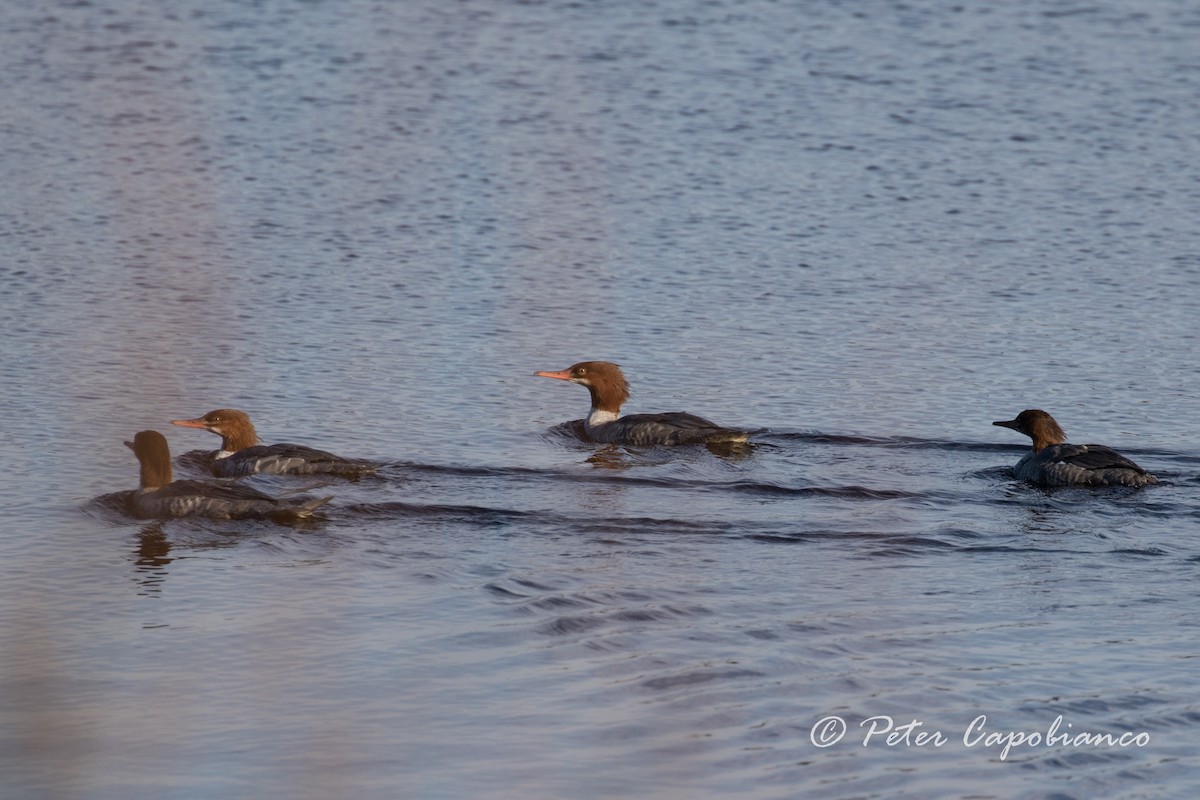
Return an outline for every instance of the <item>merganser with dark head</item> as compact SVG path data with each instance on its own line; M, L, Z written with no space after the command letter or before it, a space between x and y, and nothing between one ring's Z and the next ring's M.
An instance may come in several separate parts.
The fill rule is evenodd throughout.
M315 498L307 497L275 498L242 484L226 483L221 484L190 480L173 481L169 449L165 438L159 431L145 430L136 434L132 442L124 442L134 452L140 463L140 486L132 495L130 506L135 517L146 519L192 516L201 516L220 519L249 518L267 518L279 520L293 520L312 516L315 509L330 501L333 497Z
M1075 445L1066 443L1065 433L1049 413L1038 409L1023 410L1014 420L994 421L993 425L1010 428L1031 437L1034 449L1016 464L1013 471L1015 478L1046 486L1084 485L1089 486L1112 486L1119 485L1137 487L1157 483L1157 478L1126 457L1103 445Z
M219 477L238 477L257 473L268 474L335 474L354 476L373 471L380 465L372 462L346 459L331 453L301 445L282 443L263 446L248 415L243 411L232 409L217 409L195 419L170 420L172 425L203 429L222 437L222 444L211 465L212 472Z
M684 412L620 416L620 409L629 396L629 384L617 364L601 361L585 361L558 372L540 371L534 375L572 382L587 387L591 396L591 411L583 424L588 437L597 442L640 446L692 444L724 444L745 442L751 432L721 427L706 419Z

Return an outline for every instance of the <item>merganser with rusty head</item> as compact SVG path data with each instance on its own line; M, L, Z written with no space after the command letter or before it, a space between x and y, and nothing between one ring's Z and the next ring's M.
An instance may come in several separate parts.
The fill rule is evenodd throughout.
M694 444L729 444L746 442L750 431L722 427L708 420L686 412L674 412L620 416L620 409L629 396L629 384L617 364L601 361L584 361L561 371L538 371L535 375L574 383L587 387L591 396L591 410L584 422L584 428L589 438L596 442L640 446Z
M263 446L254 426L245 412L234 409L216 409L199 418L170 420L173 425L206 430L222 437L221 449L216 453L211 465L212 472L217 476L230 478L254 474L335 474L347 476L356 476L375 470L379 465L373 462L347 459L328 452L301 445L282 443Z
M1063 430L1049 413L1039 409L1023 410L1014 420L996 421L992 425L1010 428L1033 438L1033 450L1019 461L1013 469L1014 478L1045 486L1081 485L1086 486L1123 486L1138 487L1159 482L1157 478L1126 457L1106 446L1093 444L1083 445L1068 444Z
M213 483L191 480L173 481L169 448L165 437L156 430L145 430L136 434L132 442L124 442L134 452L140 463L140 486L131 496L130 507L135 517L146 519L198 516L220 519L266 518L284 521L310 517L316 508L330 501L333 497L313 498L309 497L275 498L242 484L228 483Z

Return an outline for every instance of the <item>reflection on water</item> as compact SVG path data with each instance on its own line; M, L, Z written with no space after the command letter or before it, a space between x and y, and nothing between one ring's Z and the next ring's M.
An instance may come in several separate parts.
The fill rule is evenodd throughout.
M144 527L137 537L138 543L134 565L144 593L151 594L158 592L168 573L167 567L172 563L171 552L171 545L161 523L153 523Z
M0 22L7 114L0 217L3 274L0 454L11 467L0 489L0 793L2 797L820 797L922 795L1193 796L1197 787L1193 685L1196 545L1187 534L1200 513L1200 398L1189 389L1200 300L1194 153L1179 132L1199 130L1194 12L1168 0L1068 8L1016 4L532 3L154 3L16 5ZM325 519L296 524L130 519L124 507L138 468L121 441L196 408L245 407L267 441L293 441L387 462L360 481L257 476L245 480L266 492L334 494ZM599 448L580 437L579 396L545 392L533 369L588 358L619 360L637 380L629 413L683 410L764 432L745 450ZM1163 479L1145 491L1043 490L1013 482L1009 471L1024 452L989 422L1024 407L1046 407L1078 441L1108 442ZM936 750L812 742L817 720L839 715L851 731L876 714L959 733L981 713L995 730L1042 730L1060 715L1078 731L1148 730L1146 748L996 750L951 744ZM186 434L170 433L181 476L204 477L207 457Z

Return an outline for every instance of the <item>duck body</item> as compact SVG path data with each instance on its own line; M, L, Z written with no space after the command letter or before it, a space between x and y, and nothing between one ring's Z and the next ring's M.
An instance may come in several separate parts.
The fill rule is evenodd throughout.
M1157 478L1128 458L1107 446L1093 444L1077 445L1067 443L1062 429L1048 413L1039 409L1027 409L1012 420L993 422L998 426L1007 427L1030 436L1033 440L1033 450L1022 458L1013 468L1014 478L1045 486L1118 486L1139 487L1158 482Z
M584 420L584 428L589 438L596 442L638 446L704 444L723 442L745 442L749 436L747 432L722 427L704 418L685 412L665 412L627 415L610 421L600 420L595 422L589 417Z
M1090 444L1086 445L1060 444L1046 447L1042 451L1028 453L1013 468L1014 478L1048 486L1086 485L1091 486L1128 486L1137 487L1157 482L1156 478L1131 460L1106 446Z
M164 436L157 431L149 430L137 433L133 441L124 443L137 455L141 467L139 488L132 493L129 500L130 511L136 518L147 519L199 516L218 519L266 518L280 520L291 520L310 517L317 508L330 501L332 497L314 498L308 497L276 498L244 485L213 483L191 480L172 480L169 448Z
M589 361L576 363L564 371L536 371L535 375L580 384L588 389L592 400L590 414L584 419L584 429L588 438L595 442L638 446L741 443L747 441L750 431L724 427L696 415L685 412L652 413L621 416L620 409L629 396L629 385L618 365L602 361Z
M256 474L286 474L299 475L322 474L357 475L372 471L378 466L371 462L349 460L328 452L297 444L280 443L269 445L255 445L230 453L221 450L213 457L210 468L216 477L233 478Z
M192 480L179 480L163 486L135 490L129 502L133 515L141 519L155 519L194 516L222 519L264 518L269 519L298 519L312 516L315 509L330 501L333 497L315 498L275 498L242 484L213 484Z
M222 447L214 456L209 466L216 477L232 478L255 474L291 474L296 475L329 474L355 476L374 471L379 465L374 462L344 458L332 453L302 445L286 443L263 445L248 415L236 409L217 409L195 419L171 420L173 425L206 430L222 437Z

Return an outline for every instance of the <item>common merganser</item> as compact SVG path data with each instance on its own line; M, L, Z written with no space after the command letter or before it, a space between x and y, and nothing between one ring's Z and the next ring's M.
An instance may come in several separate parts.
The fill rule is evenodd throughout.
M242 484L221 484L190 480L173 481L169 448L165 437L156 430L145 430L136 434L132 442L125 441L140 461L140 486L132 495L130 505L134 516L145 519L190 516L202 516L220 519L249 518L266 518L285 520L310 517L316 508L330 501L333 497L313 498L309 497L275 498Z
M238 477L257 473L270 474L336 474L354 476L372 471L380 465L372 462L346 459L331 453L301 445L282 443L263 446L248 415L243 411L232 409L217 409L195 419L170 420L172 425L203 429L222 437L222 444L211 465L212 472L219 477Z
M654 414L637 414L621 417L620 408L629 396L629 384L617 364L601 361L584 361L561 371L539 371L534 375L572 382L587 387L591 396L591 412L584 421L584 428L589 438L597 442L641 446L658 445L738 443L745 442L751 432L721 427L710 421L686 412L673 412Z
M1126 457L1103 445L1074 445L1066 443L1065 433L1049 413L1038 409L1023 410L1014 420L994 421L993 425L1010 428L1031 437L1034 449L1016 464L1013 470L1015 478L1046 486L1084 485L1093 486L1105 486L1120 485L1138 487L1157 482L1157 478Z

